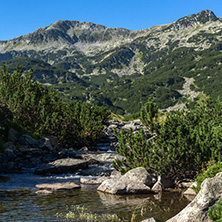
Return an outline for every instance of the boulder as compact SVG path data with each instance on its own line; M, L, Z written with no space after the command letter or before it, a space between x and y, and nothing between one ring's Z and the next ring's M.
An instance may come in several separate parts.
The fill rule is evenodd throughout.
M150 184L152 180L150 176L144 168L140 167L128 171L125 175L124 175L119 178L114 178L103 181L101 185L96 190L111 194L115 194L119 195L126 194L145 194L157 193L154 191L152 191L148 185Z
M23 135L19 137L18 141L19 143L22 147L35 148L39 148L40 145L38 140L37 140L33 138L29 135L25 134L23 134Z
M88 167L89 163L89 161L85 160L69 158L64 158L66 159L59 159L44 165L39 168L36 169L34 173L40 175L56 174L73 173L79 170L80 169L84 169Z
M41 190L54 191L68 190L77 189L75 188L80 188L80 185L78 185L73 182L67 182L63 183L59 183L45 184L37 184L35 187Z
M10 128L8 132L8 141L10 141L14 143L18 140L19 134L17 131L12 128Z
M152 182L152 177L148 173L145 168L141 167L136 167L138 168L135 168L129 171L120 178L123 180L138 181L148 186L152 186L153 185Z
M187 195L191 195L196 196L196 192L190 187L182 194Z
M209 207L213 206L221 197L222 195L222 172L220 172L214 177L205 179L201 185L201 189L193 201L185 208L179 213L175 216L167 221L168 222L194 222L198 221L205 222L209 222L211 221L209 217L208 216L208 211Z
M188 188L192 186L194 182L195 181L189 181L187 182L182 182L178 184L178 187L181 188Z
M126 158L121 155L116 153L110 153L106 152L108 153L97 154L94 158L101 162L112 162L117 159L118 159L122 160Z
M6 144L5 142L3 146L5 150L8 149L12 150L13 151L17 150L16 149L16 147L14 143L12 142L6 142Z
M50 136L45 137L38 140L39 146L44 150L53 151L58 145L58 138L54 136L50 135Z
M58 146L58 138L55 136L51 135L45 138L49 139L51 146L55 148Z

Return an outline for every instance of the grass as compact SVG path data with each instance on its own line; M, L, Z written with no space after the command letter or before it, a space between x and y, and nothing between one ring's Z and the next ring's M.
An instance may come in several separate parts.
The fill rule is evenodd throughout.
M57 213L56 216L61 218L68 219L75 219L75 221L79 221L96 222L121 222L122 220L115 214L107 214L109 213L104 214L90 213L88 209L86 207L79 205L75 205L77 206L72 206L69 210L69 212L65 214L61 214Z

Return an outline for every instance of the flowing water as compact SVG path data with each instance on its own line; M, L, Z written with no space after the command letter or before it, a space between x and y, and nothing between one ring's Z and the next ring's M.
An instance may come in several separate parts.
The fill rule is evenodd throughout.
M67 191L57 192L50 195L37 195L35 187L36 184L44 183L63 182L72 181L79 182L79 175L44 176L39 176L31 174L15 174L6 176L0 178L0 221L36 221L40 222L45 221L89 221L83 218L67 219L61 216L73 211L75 206L80 206L85 208L87 212L96 215L107 213L116 215L123 221L130 221L134 215L134 221L140 221L147 217L153 217L158 221L164 221L173 216L186 206L190 201L184 197L181 192L163 192L162 194L152 195L130 195L118 196L97 192L97 186L83 186L79 189L71 191Z
M153 217L160 222L165 221L175 215L187 205L190 201L183 196L181 191L162 192L162 194L152 195L129 195L119 196L106 194L101 192L97 192L97 186L93 185L81 185L80 189L69 191L62 191L47 195L40 195L36 194L37 189L35 187L36 184L48 183L65 182L71 181L79 184L79 180L81 176L88 177L91 175L103 175L112 170L111 164L103 164L96 168L92 167L86 170L82 171L81 170L76 174L44 176L35 175L30 173L24 174L16 174L0 176L0 221L7 222L13 221L20 222L31 222L72 221L80 222L87 221L95 222L94 221L103 222L111 221L109 217L102 220L101 218L96 221L95 217L104 214L116 215L119 219L118 221L130 221L139 222L148 217ZM105 152L112 152L107 149L108 145L100 144L99 148ZM77 216L73 219L66 219L64 216L70 213L70 212ZM87 215L96 216L92 219L86 218ZM81 214L81 209L85 211Z

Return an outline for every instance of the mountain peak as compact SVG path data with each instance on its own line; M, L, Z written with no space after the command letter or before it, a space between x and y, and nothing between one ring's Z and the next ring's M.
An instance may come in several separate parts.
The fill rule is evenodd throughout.
M212 11L208 10L203 10L205 11L202 11L196 15L197 19L200 23L205 23L209 21L217 21L218 19L214 13Z
M188 28L186 27L192 26L197 23L204 24L211 21L217 21L218 19L212 11L208 10L203 10L197 14L193 14L182 18L178 20L177 21L174 25L175 27L175 25L184 28Z

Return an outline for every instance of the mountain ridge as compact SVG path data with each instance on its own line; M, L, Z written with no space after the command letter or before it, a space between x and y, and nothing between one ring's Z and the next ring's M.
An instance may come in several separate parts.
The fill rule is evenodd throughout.
M105 105L117 112L136 112L143 105L149 96L153 97L162 109L180 102L184 102L185 96L180 93L186 78L193 78L201 83L196 83L199 91L207 91L214 96L219 93L213 90L204 89L203 83L210 82L222 74L216 74L220 69L220 52L222 48L222 22L211 10L206 10L199 13L183 17L172 23L135 31L122 28L111 28L89 22L69 21L58 21L46 27L38 29L34 32L6 41L0 41L0 62L12 67L19 64L29 67L34 66L34 78L44 84L53 85L66 96L74 100L84 100L94 104ZM41 60L45 65L41 67ZM214 61L216 65L212 68ZM207 73L208 69L212 74Z
M47 49L58 49L60 43L60 48L71 47L75 48L81 51L81 44L85 44L89 43L93 44L98 43L95 47L99 48L99 43L109 42L114 43L119 42L123 44L134 41L136 38L141 37L148 35L154 31L155 32L162 31L163 28L170 29L175 29L186 28L194 24L200 23L205 24L206 22L219 21L219 20L212 11L206 10L199 13L184 17L170 24L162 25L135 31L130 30L122 28L109 28L105 26L96 24L89 22L70 21L68 20L60 21L60 20L44 28L40 28L33 32L10 40L4 41L0 41L0 53L11 51L12 49L21 51L25 49L31 50L32 49L38 50ZM76 42L78 47L75 47ZM104 45L107 47L108 44ZM80 43L80 46L77 44Z

